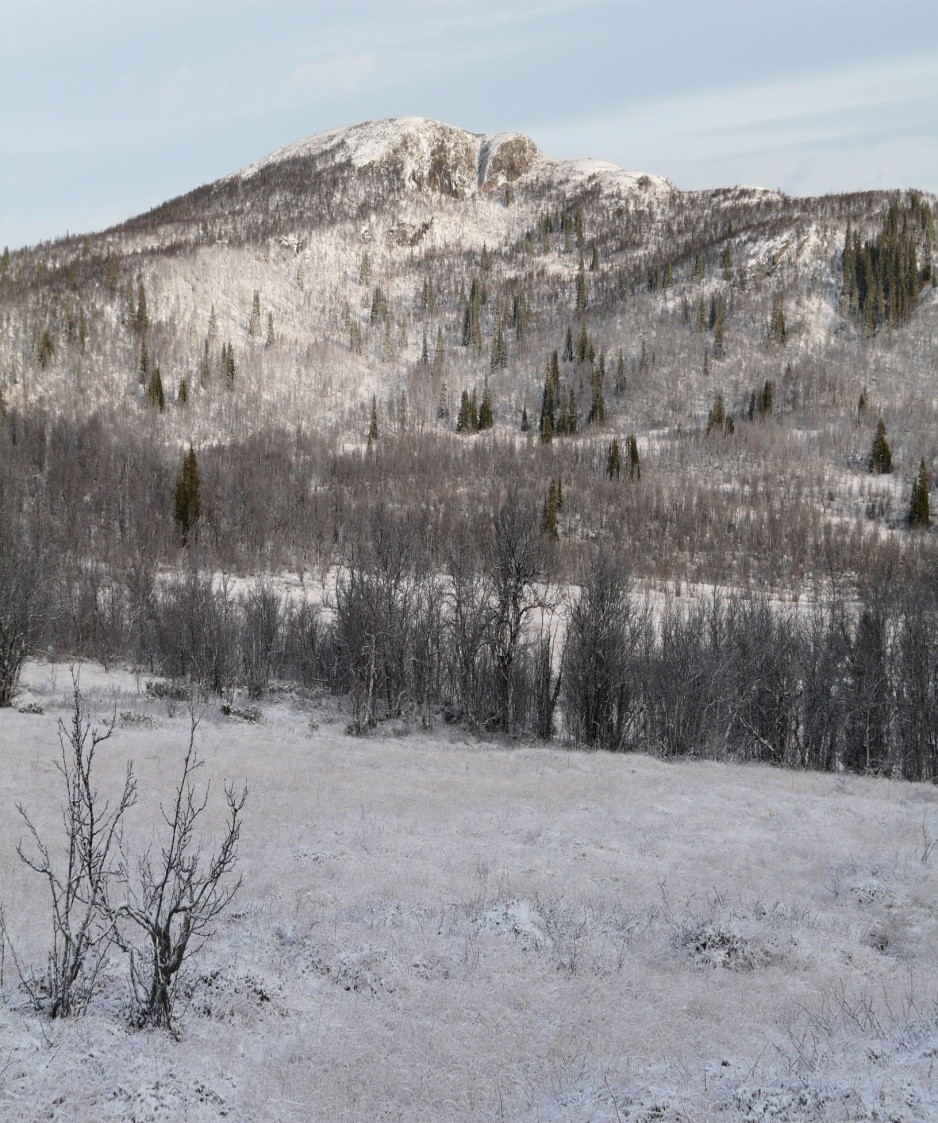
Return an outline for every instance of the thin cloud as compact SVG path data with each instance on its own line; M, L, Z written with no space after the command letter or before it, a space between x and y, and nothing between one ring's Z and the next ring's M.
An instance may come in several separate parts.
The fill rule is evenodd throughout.
M820 153L833 145L882 149L878 139L887 126L893 141L902 141L906 135L932 131L925 125L938 116L938 54L927 53L772 82L630 104L604 119L533 130L544 150L566 156L590 154L634 167L638 158L646 171L655 171L707 166L728 169L739 158L772 153L771 166L781 172L787 155L797 151L802 169L804 150L816 147ZM912 147L898 143L891 152L914 155ZM916 159L917 167L931 166L931 160ZM879 180L874 167L867 172Z

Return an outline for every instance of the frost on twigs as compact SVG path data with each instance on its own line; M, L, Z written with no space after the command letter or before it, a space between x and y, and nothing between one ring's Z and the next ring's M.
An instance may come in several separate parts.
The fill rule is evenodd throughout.
M112 736L115 724L114 716L103 729L93 728L80 691L78 671L72 670L72 705L68 724L59 720L60 759L55 763L65 791L62 812L65 845L51 843L42 837L34 821L21 804L16 805L28 835L16 848L20 859L47 887L52 932L46 967L39 974L25 970L11 944L12 955L23 984L36 1007L53 1018L83 1013L94 995L113 940L108 916L109 896L121 840L124 814L136 802L136 785L131 764L127 766L122 790L114 804L97 789L95 762L98 748ZM8 940L5 922L0 914L0 939Z
M240 878L232 877L238 856L242 812L247 796L246 786L237 792L233 786L226 787L227 817L223 838L217 850L209 857L202 849L196 828L209 800L209 786L198 787L195 776L202 765L194 744L198 718L192 709L189 740L173 805L161 809L166 835L157 852L150 848L135 862L123 861L120 874L127 898L113 910L117 943L128 954L136 1022L140 1025L173 1029L180 968L213 935L213 924L232 901L240 886Z

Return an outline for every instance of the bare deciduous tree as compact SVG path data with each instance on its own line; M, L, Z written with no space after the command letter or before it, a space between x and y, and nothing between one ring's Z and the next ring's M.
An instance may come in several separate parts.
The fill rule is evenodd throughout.
M550 553L550 543L542 531L536 506L524 503L517 492L512 491L492 518L487 566L491 611L489 627L489 642L495 665L498 683L497 729L505 733L515 729L514 684L514 666L526 645L526 628L533 615L547 607L547 597L544 588Z
M563 659L563 687L564 711L567 728L577 743L614 750L622 750L634 743L635 723L641 708L641 689L639 659L647 644L648 632L647 616L636 610L631 598L628 579L621 564L608 552L596 557L588 573L579 597L569 612L566 643Z
M113 806L98 790L94 773L97 748L112 736L114 721L103 729L92 728L80 691L78 673L72 671L73 701L69 726L59 721L60 758L56 765L65 785L65 803L62 810L65 835L64 853L60 858L43 838L22 805L17 805L31 842L18 846L19 858L46 882L50 896L52 937L46 969L38 981L20 969L21 976L36 1006L54 1018L83 1012L90 1001L111 942L111 926L107 917L109 887L116 868L124 814L136 801L136 787L132 767L128 765L121 795Z
M211 936L213 923L232 901L240 886L240 879L229 879L237 862L242 812L247 796L246 786L237 792L231 785L226 788L227 816L223 838L216 852L207 858L201 849L196 827L208 804L209 786L199 791L194 778L202 765L194 744L198 719L193 711L188 745L172 808L161 810L168 836L156 855L149 849L137 862L133 872L125 859L121 875L128 898L112 910L118 943L128 955L138 1025L174 1028L174 1003L179 972L186 960Z
M17 688L22 667L31 649L38 640L48 605L49 593L46 554L40 533L25 525L25 520L15 520L0 509L0 707L10 707Z

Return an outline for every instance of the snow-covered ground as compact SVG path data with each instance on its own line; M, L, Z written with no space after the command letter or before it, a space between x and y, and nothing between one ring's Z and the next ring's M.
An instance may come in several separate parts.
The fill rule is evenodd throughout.
M283 697L263 702L260 724L239 723L210 705L197 732L217 810L223 779L248 781L250 794L242 839L243 891L190 971L180 1038L129 1029L124 964L115 956L102 998L83 1019L49 1025L24 1006L8 956L0 1006L0 1117L4 1120L684 1120L853 1119L922 1121L938 1119L938 847L938 790L930 786L705 763L669 764L647 757L475 743L447 727L423 734L396 727L371 740L350 738L338 704ZM0 895L22 955L40 965L48 924L42 888L15 858L20 800L47 835L60 826L55 724L67 714L68 670L30 665L18 703L44 713L0 712L0 746L5 778L0 806ZM144 844L178 770L189 718L146 695L143 680L86 666L81 682L95 716L118 712L118 731L100 750L102 792L115 790L128 757L135 761L141 795L126 842Z

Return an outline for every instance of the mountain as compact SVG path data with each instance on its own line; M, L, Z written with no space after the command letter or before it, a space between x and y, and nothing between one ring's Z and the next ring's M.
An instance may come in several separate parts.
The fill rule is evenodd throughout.
M904 513L906 480L924 459L934 469L938 428L930 345L936 326L933 199L912 191L798 199L750 186L687 192L652 174L628 172L598 160L555 160L520 133L477 134L423 118L396 118L330 130L294 144L111 229L16 251L0 270L0 393L9 413L81 426L91 422L150 441L167 474L180 447L225 450L284 430L346 454L366 449L372 403L380 433L442 441L453 456L473 458L464 440L468 407L488 396L494 425L486 440L508 456L528 420L525 471L539 491L552 463L569 464L584 503L567 533L589 539L599 524L586 501L612 441L630 438L674 510L665 518L652 504L629 516L658 526L646 549L682 525L682 503L701 508L681 531L680 564L690 576L716 572L755 551L755 567L802 574L815 568L823 535L848 525L893 535ZM897 471L891 478L868 476L869 448L879 419L885 420ZM546 407L555 441L538 445ZM777 519L781 541L751 528ZM730 550L721 540L720 526L744 543ZM642 564L664 569L661 557L647 553ZM790 504L809 520L796 531ZM458 493L470 468L455 470Z

